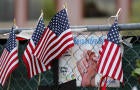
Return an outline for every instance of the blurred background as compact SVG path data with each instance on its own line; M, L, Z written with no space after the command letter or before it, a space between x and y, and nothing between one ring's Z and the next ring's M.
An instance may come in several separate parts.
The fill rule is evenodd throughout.
M109 17L116 14L119 8L122 8L119 18L119 23L131 23L140 22L140 11L139 13L140 5L140 0L0 0L0 28L7 28L11 27L13 19L14 18L15 18L19 27L35 27L37 20L40 15L41 11L42 8L45 15L44 14L44 19L46 22L46 24L55 13L63 8L64 4L65 2L68 10L68 14L71 26L72 25L86 25L103 24L107 24L109 23L107 20Z

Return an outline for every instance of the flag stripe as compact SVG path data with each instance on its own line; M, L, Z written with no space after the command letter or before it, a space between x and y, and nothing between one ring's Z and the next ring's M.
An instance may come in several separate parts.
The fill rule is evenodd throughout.
M45 42L41 42L41 40L37 43L41 43L36 45L38 46L35 46L40 48L35 48L37 52L38 51L38 53L34 52L33 51L34 55L42 55L43 52L39 52L39 51L43 51L41 50L46 48L42 47L45 45L43 44L47 44ZM49 36L52 36L49 31L48 28L45 28L45 30L42 36L46 36L46 38L41 38L44 40L42 41L46 41L43 39L48 39Z
M31 49L33 46L31 45L33 44L29 42L29 44L28 44L23 56L23 60L26 65L28 65L27 68L28 73L28 77L31 78L33 76L33 72L32 59L32 53ZM28 69L29 68L31 69Z
M108 74L111 78L111 74L110 76L109 71L114 72L112 71L111 70L111 69L114 70L113 67L114 66L116 65L113 65L113 63L116 64L115 59L117 56L116 56L118 52L119 48L117 45L116 46L115 44L113 49L115 49L114 54L113 52L113 56L109 64L109 67L106 72L107 72L107 76Z
M117 77L117 73L116 75L116 79L117 79L122 82L121 79L122 76L121 76L123 72L122 71L121 67L123 66L120 64L120 69L118 73L119 73Z
M60 56L67 50L71 47L74 46L73 38L72 35L69 25L67 14L65 9L62 10L55 15L51 20L49 24L41 36L41 37L34 50L33 53L38 59L39 61L44 62L42 63L46 65L44 66L48 66L51 62L53 60L59 56Z
M25 63L28 74L28 77L32 77L34 75L32 73L31 64L29 60L31 60L29 58L29 54L27 54L27 48L26 51L25 51L23 56L22 56L24 63Z
M0 57L4 59L6 55L5 48L3 52L5 54L0 55L2 56ZM0 68L3 62L3 60L0 60Z
M56 58L58 58L64 53L66 53L64 52L68 49L66 48L70 48L74 46L74 44L72 40L74 39L72 38L70 38L65 41L66 42L67 41L67 43L65 43L65 45L62 47L61 48L59 51L59 52Z
M9 53L7 50L8 54L7 56L8 56L2 66L3 67L0 72L0 73L3 73L3 71L7 65L7 63L8 63L12 60L13 56L16 56L14 54L18 53L17 52L13 50L15 50L17 49L12 50L15 52L13 52ZM1 76L3 74L0 74L0 75Z
M103 57L100 57L98 61L97 68L97 70L100 74L101 70L101 68L103 63L103 61L101 65L101 62ZM104 42L102 46L103 49L103 46L107 46L108 43L106 42ZM102 50L100 53L100 56L102 56L105 51Z
M105 75L107 71L108 68L112 68L110 67L111 65L110 64L112 60L113 56L114 55L116 55L114 53L116 49L116 44L115 46L112 42L110 48L110 49L108 53L108 58L106 58L106 64L105 62L106 65L104 67L103 75Z
M13 30L13 26L10 32L9 37L7 41L6 46L3 51L0 58L0 82L2 85L3 87L6 81L9 76L13 71L14 70L17 68L19 62L18 59L18 53L17 49L16 38L15 34Z
M43 60L51 61L49 59L53 60L52 59L52 58L56 58L61 51L62 53L63 49L69 44L74 42L72 41L71 43L69 40L70 35L69 37L70 33L66 33L68 34L65 34L61 36L58 37L62 37L57 39L59 40L56 40L57 42L51 46L48 50L49 51L47 51L44 53L48 52L47 55L43 55L46 57L44 57L45 59ZM43 61L45 64L45 65L47 64ZM70 40L71 40L71 39L70 38ZM50 57L51 57L51 58L50 59Z
M62 45L64 45L68 42L66 42L70 37L71 39L71 33L69 32L64 32L63 34L56 39L54 43L49 45L48 48L48 50L45 50L45 53L48 52L47 56L46 54L45 57L49 57L49 55L53 52L58 50L56 49L60 49L60 48L64 46ZM68 30L67 29L67 31L68 31ZM49 46L50 46L50 47L49 48ZM57 53L57 52L56 51L56 53ZM44 57L43 56L43 58L44 58Z
M47 64L49 64L53 58L53 57L56 57L57 58L58 56L61 56L67 50L67 48L72 47L73 46L73 42L69 42L69 43L65 44L66 46L64 46L59 50L59 53L56 54L55 51L53 53L55 53L55 54L53 54L53 56L49 58L46 62L44 62L46 66ZM62 51L62 50L64 50ZM64 52L63 51L64 51Z
M3 86L5 82L14 69L17 68L18 64L19 60L18 62L17 48L13 49L10 53L5 49L4 48L4 53L2 54L8 53L6 54L6 58L3 59L3 61L6 61L2 64L1 68L2 66L0 73L0 82L2 85ZM3 56L5 55L1 55Z
M5 83L5 82L12 72L17 68L19 64L17 63L20 63L16 60L9 68L8 72L10 73L7 73L4 77L4 81L3 79L2 85L6 84Z
M102 55L104 56L99 59L101 59L100 62L102 59L101 65L100 63L99 71L97 72L102 73L101 71L103 71L101 70L105 68L102 68L104 64L106 55L108 51L111 44L110 42L105 42L105 47L107 47L104 51L103 49Z
M119 61L119 64L118 64L116 73L114 77L115 79L118 79L119 75L121 72L120 71L121 71L121 68L122 68L121 61ZM120 59L121 60L121 59Z
M54 58L58 57L58 55L64 51L62 50L68 46L68 45L74 43L71 41L70 40L67 44L66 42L70 39L67 39L67 40L63 42L60 46L56 46L59 48L52 48L48 57L44 57L50 59L52 57L53 58L54 56ZM60 43L61 43L61 42L60 41ZM64 44L66 45L63 45Z
M35 47L37 48L36 52L34 52L35 55L39 58L41 58L39 59L43 62L44 57L43 59L43 57L45 53L44 50L48 51L48 50L51 46L52 45L56 43L55 38L56 40L56 36L51 30L50 31L48 27L46 34L45 32L45 36L47 37L43 37L41 41L40 40L40 44L37 44L39 45ZM37 52L39 53L36 53Z
M39 41L42 36L42 33L43 35L45 29L45 25L43 19L43 13L41 13L40 17L39 17L37 25L35 31L34 31L32 36L26 48L22 57L24 62L25 63L28 74L28 77L31 78L36 75L45 71L48 69L48 66L45 66L42 62L37 59L37 58L33 53L35 48Z
M117 53L115 59L114 58L113 63L110 71L109 76L113 76L112 77L114 76L112 75L118 61L121 57L120 56L119 57L120 53ZM120 48L117 49L119 49L118 52L120 52Z
M111 78L119 80L121 82L123 82L123 77L122 62L121 58L122 58L121 54L121 50L119 37L119 33L118 29L119 29L117 22L115 22L111 27L107 35L107 39L105 39L103 44L99 52L100 56L97 66L97 72L103 75L103 78L102 79L109 77L111 77ZM103 79L101 82L102 84Z
M70 29L65 31L57 38L51 30L47 29L48 30L50 30L45 32L47 33L44 34L49 36L45 36L48 38L43 38L41 42L40 40L40 44L37 45L40 45L35 48L37 48L35 52L34 53L39 59L40 57L39 61L40 59L44 64L45 62L45 65L49 64L53 58L55 58L61 56L64 52L62 54L62 51L65 51L64 48L69 48L74 45L73 42L72 33L71 35ZM52 33L47 34L49 31ZM40 51L40 52L38 51L39 49ZM47 62L44 61L48 60L47 61ZM41 53L42 52L44 53Z
M1 65L2 67L5 62L6 57L7 58L9 53L8 53L6 49L4 49L0 62L1 60L2 62L0 66L2 69Z
M113 76L114 78L117 71L118 67L120 63L120 59L118 59L117 64L116 62L115 67L112 74L112 78Z
M42 68L44 67L40 68L38 67L42 67L41 66L38 60L34 58L36 60L34 60L36 65L35 66L35 70L37 70L36 73L42 73L40 72L44 70Z
M6 72L9 72L12 68L13 66L11 65L14 65L18 63L17 59L18 59L17 55L12 56L15 58L12 59L8 59L11 61L7 62L7 64L4 68L2 72L2 75L0 77L1 77L1 81L4 81L5 83L4 78L8 75L6 74L10 74Z
M106 64L109 63L108 60L109 57L111 53L111 51L113 47L111 46L113 46L111 42L107 43L110 45L106 46L108 47L104 49L106 49L103 57L104 59L103 68L102 66L101 74L102 72L104 76L104 73L103 73L105 69Z
M15 53L8 53L8 57L10 57L6 59L4 64L1 66L3 67L0 72L1 73L3 73L6 68L4 68L8 66L8 63L10 63L12 59L13 55L16 56L14 54L18 52L13 52ZM3 74L0 74L1 77ZM7 52L8 52L8 51L7 50ZM12 54L12 55L11 56L11 54Z
M40 60L39 62L38 59L33 55L32 51L33 51L35 47L33 43L32 39L31 39L28 45L27 46L27 47L23 55L23 60L26 65L26 66L28 73L28 77L31 78L35 75L37 75L39 73L46 71L47 67L46 68L44 64L41 64Z
M35 76L37 71L35 68L35 58L32 54L31 56L32 60L31 58L31 63L33 70L32 72Z

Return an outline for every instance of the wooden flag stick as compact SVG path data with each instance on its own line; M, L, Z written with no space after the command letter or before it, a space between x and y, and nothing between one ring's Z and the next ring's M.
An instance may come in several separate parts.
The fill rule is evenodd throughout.
M64 10L65 8L68 15L67 8L67 3L65 2L63 6Z
M117 12L116 17L115 17L118 22L119 13L120 15L121 8L119 8L119 10Z
M11 73L10 76L8 84L7 90L10 90L10 86L11 80Z
M63 6L66 10L67 8L67 3L65 2Z
M100 84L98 87L98 90L100 90Z
M35 25L32 26L36 26L38 23L41 17L43 17L44 13L43 14L43 9L41 9L41 13Z
M116 17L118 17L120 13L121 9L120 7L119 10L117 12Z
M40 84L41 78L41 74L40 72L38 82L38 87ZM37 88L37 90L38 90L38 89Z
M41 9L41 16L43 16L43 9Z
M40 85L41 77L41 73L39 74L38 85Z
M115 18L117 21L119 16L121 9L120 7L115 16L111 16L111 18Z
M111 19L114 18L118 21L118 18L120 13L122 9L120 7L115 16L110 16L107 20L109 25L111 25L110 22Z
M13 22L13 26L16 26L16 19L14 17Z

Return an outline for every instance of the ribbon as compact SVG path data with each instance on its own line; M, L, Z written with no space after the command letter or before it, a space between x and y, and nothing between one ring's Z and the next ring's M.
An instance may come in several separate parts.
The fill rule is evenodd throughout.
M100 81L100 84L101 90L106 90L106 86L107 76L106 75L102 77ZM102 83L105 78L105 81L103 86L102 87Z

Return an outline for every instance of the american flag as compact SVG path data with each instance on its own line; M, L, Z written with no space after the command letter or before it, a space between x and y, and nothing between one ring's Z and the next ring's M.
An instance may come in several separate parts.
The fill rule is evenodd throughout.
M33 54L33 52L42 34L45 28L44 22L43 19L43 14L41 14L40 18L39 18L37 26L34 32L33 33L33 34L26 48L22 57L22 58L24 62L28 73L28 77L31 78L36 75L47 70L49 68L46 66L36 58Z
M74 43L72 33L70 28L69 25L67 14L65 9L64 9L60 11L51 19L51 20L49 24L45 30L43 34L43 38L42 36L41 40L36 47L35 52L34 50L34 55L37 56L38 59L46 65L48 65L53 59L58 58L67 50L73 46L74 46Z
M108 77L108 76L112 78L121 81L119 82L123 82L123 76L122 63L122 59L121 48L119 44L119 27L117 21L115 21L115 22L111 27L109 33L107 35L107 39L105 39L103 44L102 46L102 50L100 52L100 56L97 67L97 72L103 75L103 77Z
M14 31L13 30L13 26L12 29L11 29L9 37L7 41L6 46L4 49L2 54L0 58L0 82L2 85L2 87L10 75L18 66L19 62L18 57L18 53L16 41L16 37Z

